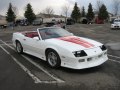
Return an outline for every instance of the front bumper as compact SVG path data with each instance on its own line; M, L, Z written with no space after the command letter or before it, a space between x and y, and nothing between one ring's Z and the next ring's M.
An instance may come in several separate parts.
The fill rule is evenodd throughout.
M115 25L111 26L111 29L120 29L120 26L118 25Z
M103 52L93 56L90 56L82 58L75 58L67 57L63 59L65 60L62 60L61 65L61 66L74 69L83 69L93 67L98 66L102 64L108 60L107 53L107 51L105 51Z

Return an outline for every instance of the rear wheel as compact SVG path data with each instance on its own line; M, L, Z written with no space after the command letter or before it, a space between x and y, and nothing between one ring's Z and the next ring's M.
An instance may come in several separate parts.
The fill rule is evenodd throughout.
M16 48L17 52L21 54L22 52L23 54L23 48L20 42L18 40L16 43Z
M57 68L60 67L61 61L59 56L56 51L52 50L47 51L47 54L46 55L48 64L53 68Z

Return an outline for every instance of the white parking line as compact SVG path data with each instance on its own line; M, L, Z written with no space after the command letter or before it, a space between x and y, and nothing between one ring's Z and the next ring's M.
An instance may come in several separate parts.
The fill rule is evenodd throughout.
M24 55L21 55L21 56L31 63L39 69L43 71L45 73L52 78L58 82L56 83L63 83L66 82L56 77L52 74L51 74L46 70L42 67L36 63L34 62L29 58ZM15 49L3 41L1 39L2 44L3 43L10 48L15 51L17 51ZM50 82L45 81L48 83Z
M35 66L41 70L49 76L57 81L57 82L61 83L65 82L64 81L56 77L48 72L47 70L43 69L43 67L42 67L38 64L34 62L29 58L24 55L22 55L24 58Z
M118 63L120 63L120 61L115 60L111 59L108 60Z
M9 55L10 55L13 60L26 72L34 81L36 83L41 83L41 81L35 76L22 64L13 56L3 47L0 45L0 48L4 50L2 51L4 51Z
M12 41L5 41L3 42L10 43L12 44ZM2 41L1 39L0 41Z
M0 44L0 45L4 46L6 44ZM7 44L10 45L14 45L12 44Z
M120 57L108 54L108 56L109 56L120 59Z
M12 43L12 41L3 41L7 43Z

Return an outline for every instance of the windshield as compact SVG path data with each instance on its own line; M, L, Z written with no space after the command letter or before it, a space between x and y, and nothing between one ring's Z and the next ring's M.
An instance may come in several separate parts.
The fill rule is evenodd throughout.
M120 22L120 20L114 20L114 22Z
M45 39L56 38L68 36L72 36L73 35L69 32L61 28L45 28L43 29L39 29L40 34L43 40Z

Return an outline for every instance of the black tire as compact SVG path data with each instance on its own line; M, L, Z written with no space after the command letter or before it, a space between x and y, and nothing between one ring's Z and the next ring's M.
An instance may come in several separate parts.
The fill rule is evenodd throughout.
M56 68L60 67L61 61L59 56L57 52L51 49L49 50L48 50L46 54L47 62L48 63L50 67L55 68ZM53 56L53 57L50 56L54 55ZM54 59L54 60L53 61L53 59Z
M2 24L1 28L3 29L4 27Z
M23 52L23 48L20 42L18 40L16 43L16 51L20 54L24 53Z
M111 30L114 30L112 27Z

